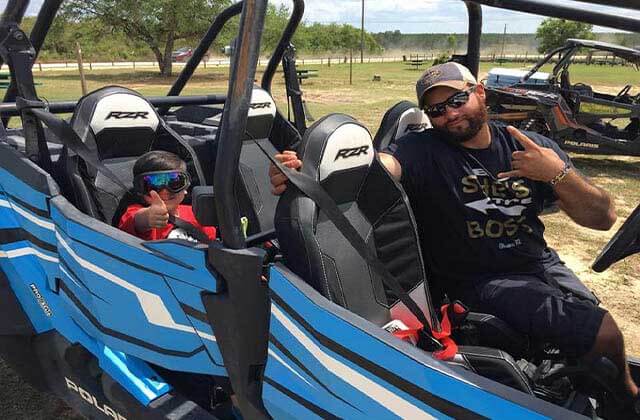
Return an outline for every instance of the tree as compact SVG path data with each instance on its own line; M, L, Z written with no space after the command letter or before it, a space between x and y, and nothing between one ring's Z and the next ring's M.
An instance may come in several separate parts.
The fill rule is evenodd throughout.
M387 31L380 33L374 34L375 39L382 47L387 48L399 48L402 41L403 34L398 30L393 31Z
M144 43L153 53L158 63L161 75L170 76L172 71L172 65L171 54L174 48L176 41L197 39L206 31L214 17L232 2L228 0L147 0L143 1L131 0L71 0L64 6L64 13L77 22L94 19L100 22L106 27L125 35L129 40Z
M267 10L265 18L265 23L261 43L261 50L269 54L274 51L282 35L284 29L288 21L290 13L288 8L282 3L278 8L272 4L268 4Z
M451 54L454 54L457 46L457 38L455 34L452 34L447 37L447 46L449 51L451 51Z
M539 40L538 52L542 53L546 53L554 49L562 46L568 38L595 39L595 36L592 30L593 25L585 23L553 18L548 18L543 21L537 29L535 38Z

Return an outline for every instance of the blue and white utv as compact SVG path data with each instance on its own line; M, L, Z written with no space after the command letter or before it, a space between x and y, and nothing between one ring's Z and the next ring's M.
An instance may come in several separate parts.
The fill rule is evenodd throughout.
M412 212L402 188L390 178L374 154L407 131L428 127L425 115L410 102L401 102L388 111L374 140L363 125L347 115L329 114L307 128L296 77L286 79L296 118L292 123L280 114L270 94L271 79L283 57L286 76L296 73L289 43L304 10L303 0L294 0L293 14L259 87L253 86L267 0L243 0L218 16L167 97L147 98L125 87L109 86L90 93L76 102L44 102L37 97L31 67L61 0L44 0L37 27L28 37L18 25L27 7L27 0L9 0L0 22L0 56L11 72L11 85L0 108L0 352L2 358L36 388L54 393L87 418L133 419L138 418L202 419L211 418L544 418L601 417L620 403L612 380L617 374L606 359L587 367L540 343L533 343L493 316L469 313L453 327L458 352L440 361L441 312L434 309ZM180 155L187 163L194 186L189 198L200 224L218 226L222 240L204 244L181 239L143 241L112 226L111 219L125 187L131 187L133 162L148 150L168 150ZM234 51L227 95L177 96L226 20L241 13L241 24ZM271 194L267 172L271 155L296 144L304 163L302 174L286 171L293 185L280 200ZM599 271L637 250L640 211L636 210L595 264ZM477 74L481 19L480 3L466 2L470 20L469 50L461 59ZM399 322L420 332L418 343L403 341L383 327ZM7 119L20 115L22 128L8 130ZM533 0L510 1L511 7L529 7ZM550 15L560 13L552 6L536 12ZM67 122L55 114L73 113Z

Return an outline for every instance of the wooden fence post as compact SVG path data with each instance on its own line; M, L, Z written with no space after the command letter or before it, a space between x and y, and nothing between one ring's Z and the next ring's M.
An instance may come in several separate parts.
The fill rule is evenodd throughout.
M350 64L349 69L349 84L352 85L352 81L353 57L353 49L350 49L350 53L349 64Z
M83 96L87 94L87 86L83 68L82 53L81 48L79 42L76 42L77 61L81 84L81 87Z

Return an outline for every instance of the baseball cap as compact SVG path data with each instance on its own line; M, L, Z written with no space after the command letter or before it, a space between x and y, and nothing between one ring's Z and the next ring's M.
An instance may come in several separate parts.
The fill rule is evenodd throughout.
M477 81L468 68L458 63L452 62L448 62L443 64L433 66L426 70L417 81L416 86L417 95L420 109L424 106L424 95L432 88L438 86L447 86L455 89L462 90L469 84L476 85Z

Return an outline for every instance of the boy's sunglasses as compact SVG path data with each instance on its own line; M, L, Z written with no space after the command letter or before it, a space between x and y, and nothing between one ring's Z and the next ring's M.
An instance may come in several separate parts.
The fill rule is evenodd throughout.
M189 187L191 182L190 177L187 172L174 170L169 170L165 171L158 171L142 173L135 178L134 183L137 190L143 193L148 193L152 190L159 192L163 189L166 189L172 193L177 193L182 191Z
M456 109L461 107L466 104L469 100L471 93L475 91L475 86L467 90L458 92L450 97L446 100L442 102L425 108L424 111L430 118L437 118L443 116L447 111L447 107L450 107Z

